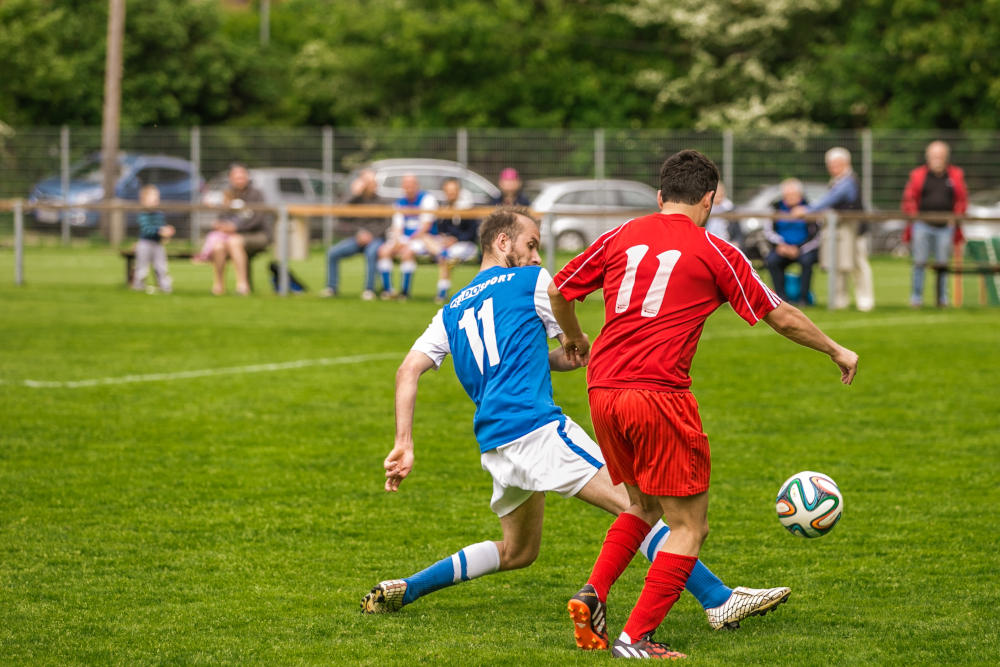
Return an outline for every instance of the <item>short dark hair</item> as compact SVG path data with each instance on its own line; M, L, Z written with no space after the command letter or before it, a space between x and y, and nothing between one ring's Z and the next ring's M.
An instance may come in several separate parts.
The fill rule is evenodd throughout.
M454 176L449 176L444 178L441 182L441 186L442 188L451 181L461 186L460 179Z
M518 216L526 217L538 224L538 220L533 216L528 208L521 206L503 206L496 209L487 216L480 225L480 242L483 253L489 251L497 237L502 233L513 239L517 236L521 229Z
M664 202L673 202L691 205L699 202L706 193L717 189L720 178L718 169L712 161L698 151L687 149L670 156L663 164L660 171L660 185L661 197Z

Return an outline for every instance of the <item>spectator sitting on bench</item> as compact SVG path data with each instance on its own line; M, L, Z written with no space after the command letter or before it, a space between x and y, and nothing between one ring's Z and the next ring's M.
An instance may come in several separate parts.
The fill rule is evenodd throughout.
M441 250L437 239L436 210L438 206L434 197L421 189L415 174L404 174L401 183L404 195L395 204L396 209L384 243L378 249L378 270L381 274L384 288L380 298L387 299L398 298L406 300L409 296L413 275L416 269L416 257L420 255L437 256ZM400 258L401 280L401 290L398 294L393 290L391 275L393 267L393 258Z
M248 273L248 257L265 250L272 240L271 216L268 212L247 210L246 205L263 204L263 194L251 185L248 170L243 165L233 164L228 173L229 185L224 196L232 210L223 214L213 225L212 242L209 252L214 274L212 293L218 295L225 294L225 268L227 261L232 261L236 277L236 292L244 296L250 292Z
M160 204L160 194L156 185L146 185L141 188L139 197L141 205L147 209L138 215L139 237L135 247L136 262L132 286L133 290L142 291L145 287L145 282L152 265L159 288L165 293L171 293L172 283L168 270L167 258L163 243L174 235L175 231L172 225L166 224L165 215L160 211L153 210Z
M797 263L801 266L800 288L797 300L798 305L808 305L808 296L810 292L812 271L819 258L819 228L817 223L792 218L791 211L797 207L808 205L803 195L803 187L799 179L789 178L781 183L782 198L774 204L775 213L788 213L790 217L764 222L764 231L766 238L774 246L766 259L774 288L779 297L784 300L788 299L785 282L785 271L792 263Z
M442 248L438 256L439 276L436 299L436 303L444 303L451 286L451 270L458 263L478 257L479 219L463 219L459 213L449 217L440 218L438 225L438 239ZM466 192L462 190L459 179L452 177L444 179L441 187L445 197L442 207L457 211L472 208L473 202Z

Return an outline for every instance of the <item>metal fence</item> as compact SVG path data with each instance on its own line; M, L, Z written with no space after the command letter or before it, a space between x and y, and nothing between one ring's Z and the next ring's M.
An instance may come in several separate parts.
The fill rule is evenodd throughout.
M251 167L298 166L345 173L375 159L415 157L455 160L494 181L503 167L516 166L524 180L552 177L599 177L632 179L655 185L659 166L666 156L682 148L697 148L718 162L732 198L737 204L749 198L759 187L793 176L805 181L827 181L822 154L837 144L851 150L868 205L884 210L897 210L909 169L923 162L923 152L929 140L942 139L951 143L953 162L965 169L971 193L1000 186L1000 131L904 131L866 130L834 131L804 136L646 130L417 129L403 128L268 128L202 127L123 129L120 144L122 151L165 154L193 161L207 180L237 160ZM0 131L0 198L26 197L35 183L100 150L100 128L11 128Z

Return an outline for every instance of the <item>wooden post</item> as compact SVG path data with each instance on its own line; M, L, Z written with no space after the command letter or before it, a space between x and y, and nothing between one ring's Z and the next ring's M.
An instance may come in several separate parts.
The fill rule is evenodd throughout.
M122 58L125 12L125 0L109 0L109 6L102 134L102 172L103 196L105 201L111 201L115 196L115 189L119 173L118 162L122 65ZM124 238L124 218L121 211L111 212L103 211L101 217L101 230L113 245L119 245Z

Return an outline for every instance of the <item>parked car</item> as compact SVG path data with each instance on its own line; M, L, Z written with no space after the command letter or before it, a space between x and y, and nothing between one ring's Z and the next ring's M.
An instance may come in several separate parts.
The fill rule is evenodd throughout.
M532 198L531 208L542 216L542 239L544 243L550 233L548 227L551 221L557 249L576 252L585 248L603 233L644 212L652 213L658 210L656 190L644 183L626 180L600 179L547 179L528 182L524 191Z
M159 188L162 201L191 202L193 193L199 192L204 182L201 176L195 172L194 164L186 160L164 155L121 153L118 158L119 174L114 193L115 197L124 200L137 201L140 188L151 183ZM68 193L68 204L90 204L98 202L104 198L100 154L95 154L71 168ZM64 204L60 175L55 175L41 181L33 187L28 200L32 204ZM97 225L101 214L96 210L71 209L65 212L71 225L79 227L93 227ZM43 209L34 211L35 221L43 225L60 223L62 212L58 210ZM188 214L184 213L167 217L187 220ZM126 217L130 224L134 224L135 214Z
M319 169L290 167L248 168L252 186L261 191L265 203L270 204L322 204L324 200L324 183L328 183L333 191L333 201L339 201L343 192L345 175L337 173L330 175L329 180L324 179L324 173ZM228 185L228 169L213 177L203 188L201 203L213 206L220 206L224 204L224 193ZM210 227L218 216L210 211L198 214L199 224L202 229Z
M1000 218L1000 188L975 193L970 195L967 210L967 214L971 216L996 218ZM963 222L962 227L963 234L967 240L983 240L1000 237L1000 222Z
M421 188L429 192L439 201L445 199L440 185L445 178L454 177L459 179L463 189L471 199L475 206L489 206L500 194L499 189L492 182L460 163L444 160L416 158L378 160L355 170L351 173L346 182L350 184L362 169L371 169L375 171L378 197L385 203L392 203L404 196L401 185L403 175L414 174L420 183Z

